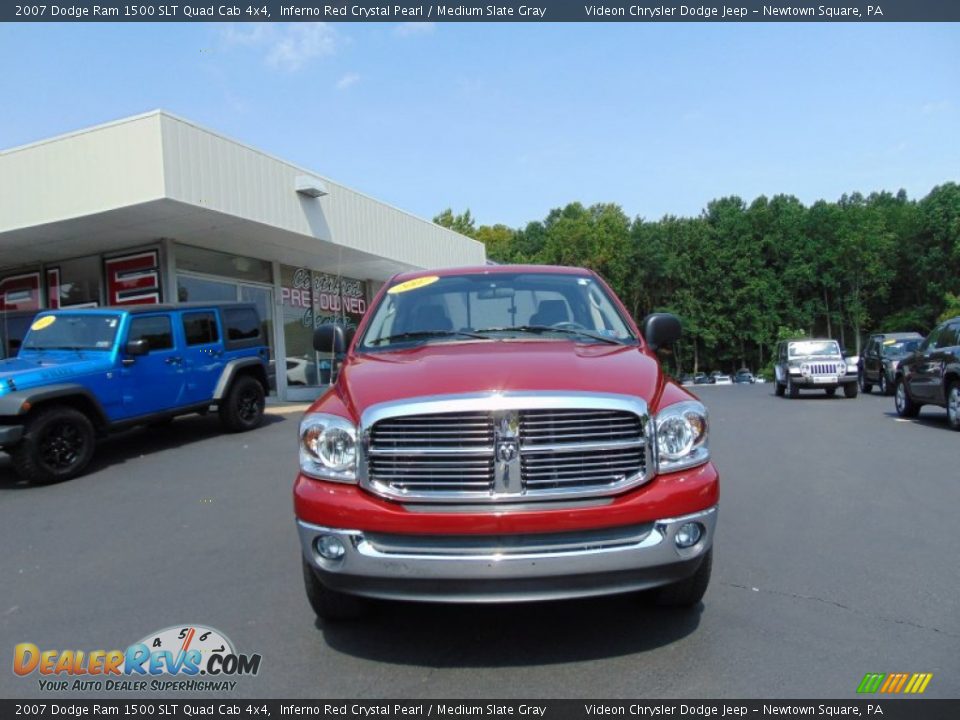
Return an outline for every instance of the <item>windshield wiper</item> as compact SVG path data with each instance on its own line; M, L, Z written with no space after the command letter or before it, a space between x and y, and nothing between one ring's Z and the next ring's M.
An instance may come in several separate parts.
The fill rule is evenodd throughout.
M508 332L523 332L537 334L552 332L587 337L602 342L610 344L623 345L622 341L593 332L584 328L555 327L540 325L520 325L518 326L486 328L477 331L477 333Z
M484 335L469 331L437 330L425 330L423 331L411 331L378 338L368 341L369 345L377 345L389 342L395 342L407 340L415 340L448 337L468 337L482 339L490 339Z

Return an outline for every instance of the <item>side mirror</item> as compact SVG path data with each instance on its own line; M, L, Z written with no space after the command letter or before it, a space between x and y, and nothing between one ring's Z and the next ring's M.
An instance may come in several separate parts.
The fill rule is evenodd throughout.
M665 346L671 345L681 337L681 324L679 318L669 313L654 313L647 316L643 321L642 325L644 337L651 350L655 351Z
M345 335L345 349L349 347L352 343L357 331L357 327L351 327L346 330Z
M148 355L150 348L148 340L140 338L142 339L130 341L126 344L125 351L126 355L133 357Z
M322 353L343 353L346 348L345 333L341 326L334 324L324 324L315 329L313 339L313 346L316 351Z

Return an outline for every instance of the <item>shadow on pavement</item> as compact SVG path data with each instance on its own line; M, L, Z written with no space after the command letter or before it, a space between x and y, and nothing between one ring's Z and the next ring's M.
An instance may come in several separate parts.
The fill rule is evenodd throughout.
M88 475L141 456L149 455L199 442L225 433L216 413L212 412L204 416L200 415L185 416L158 427L143 426L127 430L99 441L93 459L83 475ZM0 451L0 491L34 488L16 475L9 457ZM241 434L252 437L266 426L290 420L286 415L268 413L264 417L263 425L259 429Z
M392 602L377 603L368 615L358 621L325 624L318 620L316 626L332 649L355 657L404 665L453 668L488 667L508 667L563 663L621 656L652 650L672 643L694 632L699 624L703 604L687 610L665 609L648 604L642 594L634 593L607 597L567 601L495 605L445 605Z

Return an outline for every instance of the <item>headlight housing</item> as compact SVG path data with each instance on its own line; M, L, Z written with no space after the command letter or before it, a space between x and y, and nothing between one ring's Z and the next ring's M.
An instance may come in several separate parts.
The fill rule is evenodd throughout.
M705 463L709 460L708 437L709 422L707 410L702 403L695 401L685 401L670 406L660 411L655 418L658 467L658 472L669 472L697 466Z
M301 472L319 479L349 483L357 483L357 464L358 454L357 431L353 423L343 417L320 413L308 413L301 421L299 431L299 455Z

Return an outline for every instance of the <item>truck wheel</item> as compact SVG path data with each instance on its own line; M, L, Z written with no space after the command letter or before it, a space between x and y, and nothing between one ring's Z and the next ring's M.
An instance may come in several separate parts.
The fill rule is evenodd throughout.
M249 375L241 375L232 384L224 400L220 403L219 410L220 420L227 430L231 432L242 432L256 428L262 423L265 405L264 390L258 381Z
M870 394L872 390L872 384L866 382L865 374L861 372L858 377L858 381L861 392L865 394ZM883 386L883 381L881 375L881 389Z
M665 586L656 591L655 601L658 605L670 607L692 607L701 601L709 584L712 566L712 547L703 557L701 564L694 575L682 581Z
M857 384L852 382L848 382L843 385L844 392L844 396L849 399L855 398L859 395L859 390Z
M887 380L885 370L880 375L879 380L879 384L878 389L881 395L888 396L891 394L891 389L890 385Z
M895 393L895 407L899 416L905 418L914 418L918 415L921 406L910 399L902 378L897 379Z
M326 587L321 583L316 574L307 561L303 559L302 563L305 587L308 600L317 617L323 620L333 621L355 619L360 617L365 613L367 606L367 601L363 598L339 592Z
M960 431L960 382L953 380L948 388L947 395L947 414L949 427L954 430Z
M828 397L834 397L836 394L837 387L831 387L829 388L825 388L825 392Z
M783 396L785 391L784 387L781 383L777 382L775 384L775 395L779 397Z
M93 425L87 416L72 407L56 406L41 411L27 422L23 438L11 451L15 471L24 479L35 484L43 484L70 479L80 474L92 459L95 445L95 434Z
M787 395L792 399L795 399L799 397L799 389L794 383L789 375L788 375L787 379L786 390Z

